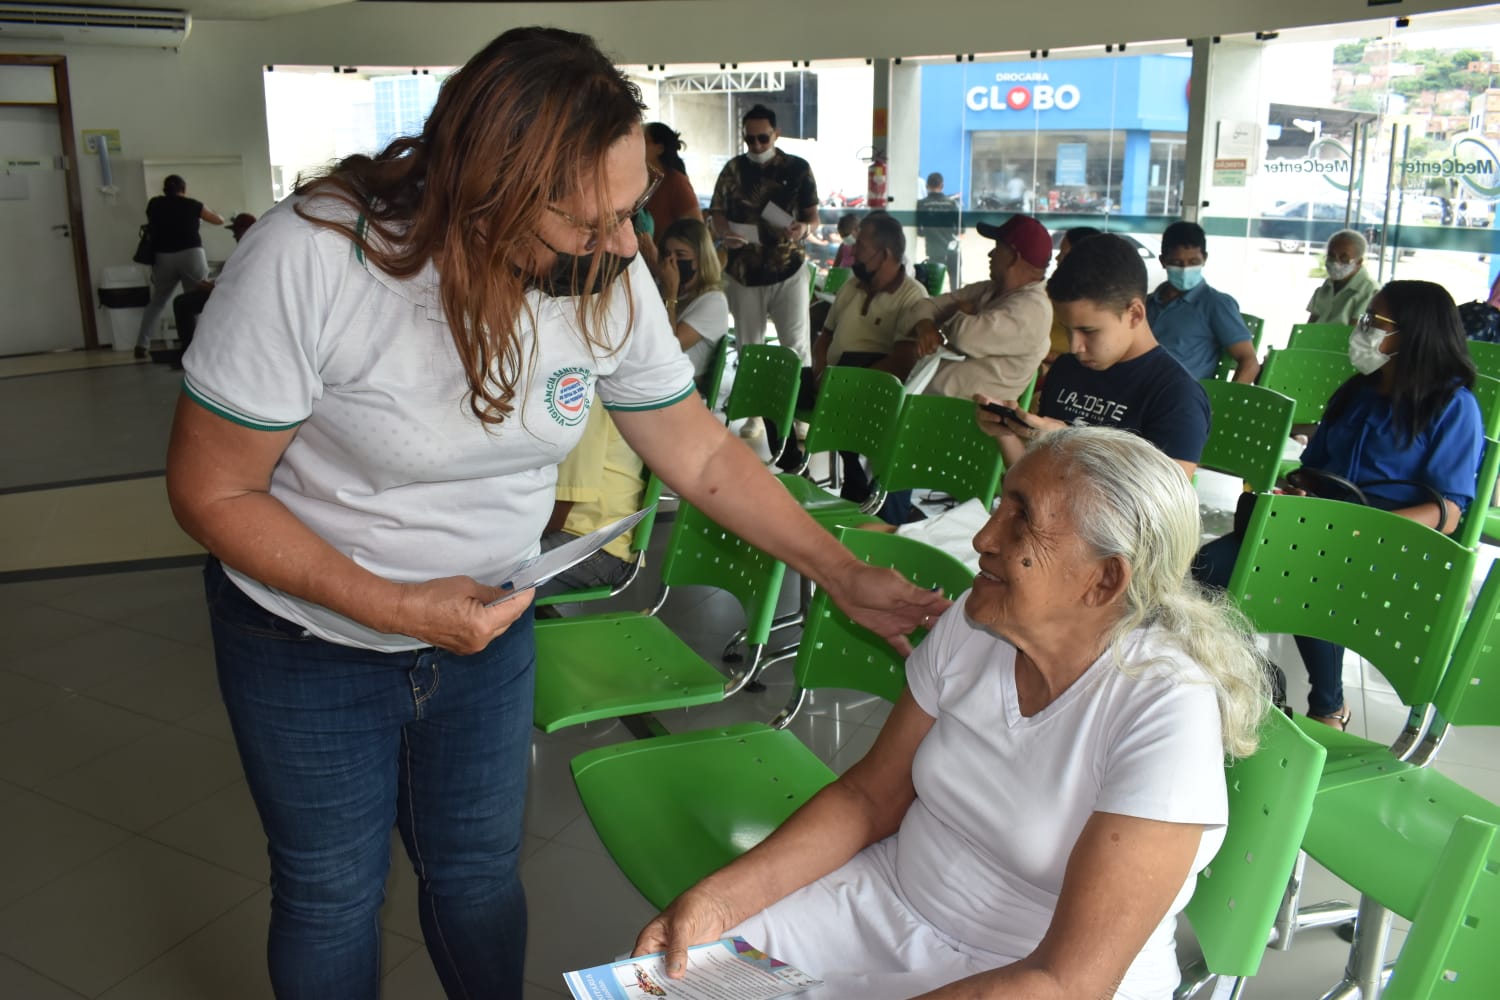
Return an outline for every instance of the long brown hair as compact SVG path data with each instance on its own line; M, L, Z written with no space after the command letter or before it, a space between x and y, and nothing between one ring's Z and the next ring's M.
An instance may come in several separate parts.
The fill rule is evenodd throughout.
M499 424L510 414L524 365L515 328L526 306L527 276L516 267L533 255L539 220L548 205L593 185L601 219L612 218L605 181L605 153L639 124L644 108L638 88L626 79L587 36L552 28L524 27L504 32L444 83L421 136L396 138L380 154L348 156L325 174L298 187L297 194L326 194L349 204L366 218L368 234L347 222L319 218L297 205L300 216L340 232L360 247L371 264L396 278L411 278L432 259L440 277L440 299L469 382L469 409L485 424ZM585 295L578 298L577 323L591 349L605 344L598 334L609 308L608 295ZM596 256L587 279L592 284L602 263Z

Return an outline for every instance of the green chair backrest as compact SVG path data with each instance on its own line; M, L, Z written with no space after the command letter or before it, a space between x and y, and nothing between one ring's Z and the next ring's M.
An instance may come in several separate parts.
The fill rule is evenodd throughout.
M810 260L806 262L806 268L808 273L809 287L809 294L815 293L818 275L818 269L816 263Z
M796 685L805 689L828 687L862 691L895 702L905 685L904 660L885 640L851 621L829 598L826 590L819 588L809 606L795 664ZM941 589L947 598L955 598L972 585L975 576L957 558L917 540L883 532L844 527L838 530L838 539L865 563L894 568L922 589ZM911 637L914 645L926 631L920 629Z
M1258 357L1260 350L1264 332L1264 319L1251 314L1241 313L1242 320L1251 334L1253 347ZM1238 363L1227 352L1222 354L1217 368L1213 377L1218 380L1230 380Z
M718 406L718 398L722 388L723 377L727 368L728 358L734 346L734 336L727 332L717 343L708 373L707 383L705 387L705 404L711 412Z
M889 452L905 394L902 382L888 372L842 366L830 366L825 372L804 444L804 450L809 454L836 450L852 452L871 458L877 477L881 470L878 463Z
M885 471L880 484L889 491L923 488L940 489L960 502L977 497L987 508L994 502L1003 468L1003 458L996 442L978 428L973 401L948 396L906 395L890 453L878 466Z
M822 289L823 293L832 295L837 293L842 286L852 277L852 269L848 267L831 267L827 273Z
M936 296L942 293L947 273L946 263L930 259L925 262L926 288L930 296Z
M1275 484L1285 445L1290 435L1295 400L1262 386L1209 379L1199 381L1208 396L1211 409L1211 429L1198 465L1213 470L1238 475L1256 492L1268 492Z
M794 350L776 345L748 344L739 347L739 365L726 407L726 416L729 421L754 416L773 420L785 434L792 426L801 373L801 361Z
M1487 437L1477 476L1474 497L1465 511L1452 537L1467 548L1474 548L1480 543L1490 512L1490 500L1494 494L1497 479L1500 475L1500 442L1494 434Z
M1476 378L1472 391L1480 408L1485 436L1491 438L1500 437L1500 378L1480 373Z
M1470 340L1467 342L1470 355L1480 373L1494 377L1500 377L1500 343L1494 343L1483 341Z
M1466 815L1453 828L1435 873L1416 914L1387 987L1381 993L1382 1000L1487 1000L1495 996L1500 977L1500 950L1495 928L1500 927L1500 827Z
M1283 713L1268 706L1260 728L1259 747L1253 756L1229 763L1224 771L1228 792L1229 817L1223 844L1209 865L1199 873L1194 894L1184 910L1200 943L1208 970L1222 976L1248 977L1256 974L1308 824L1327 752Z
M1456 638L1477 554L1426 526L1393 513L1366 506L1309 497L1259 494L1227 589L1258 632L1312 636L1348 647L1374 664L1407 706L1425 705L1433 700Z
M1039 372L1035 372L1032 376L1028 386L1017 400L1019 408L1022 412L1029 412L1031 407L1038 379Z
M1348 360L1347 354L1305 349L1270 350L1258 380L1258 384L1286 395L1296 401L1293 417L1293 424L1311 424L1320 422L1328 401L1334 391L1357 372Z
M1438 717L1434 724L1500 726L1500 560L1492 564L1458 639L1452 658L1433 702Z
M1333 323L1302 323L1293 325L1287 347L1291 348L1320 350L1338 353L1347 352L1352 325Z
M679 506L668 547L662 562L662 583L668 587L703 585L726 591L738 600L746 616L746 642L750 645L762 645L767 641L785 573L785 564L724 529L690 503L682 501Z

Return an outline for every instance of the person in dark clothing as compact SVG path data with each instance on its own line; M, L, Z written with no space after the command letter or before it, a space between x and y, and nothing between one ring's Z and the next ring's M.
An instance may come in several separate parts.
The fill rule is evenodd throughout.
M927 259L944 263L948 273L948 289L953 290L960 288L959 253L959 238L962 232L958 206L951 197L944 193L944 176L934 171L926 179L927 195L917 202L917 234L923 237Z
M198 317L204 309L215 283L213 279L204 279L193 289L176 296L171 303L180 347L169 352L168 363L173 370L181 370L181 356L193 339ZM251 213L239 213L225 228L229 229L237 244L257 218Z
M201 220L223 226L224 219L198 201L187 197L187 184L181 176L173 174L166 177L163 183L163 194L149 200L146 211L153 254L151 299L143 314L134 352L136 359L148 359L151 336L178 285L188 292L208 277L208 266L199 230Z

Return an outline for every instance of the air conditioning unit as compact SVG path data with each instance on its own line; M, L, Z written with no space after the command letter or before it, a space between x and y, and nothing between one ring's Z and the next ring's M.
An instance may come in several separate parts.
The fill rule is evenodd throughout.
M20 3L0 3L0 44L9 39L30 39L75 44L104 45L177 49L185 42L191 27L191 16L185 11L165 9L48 5Z

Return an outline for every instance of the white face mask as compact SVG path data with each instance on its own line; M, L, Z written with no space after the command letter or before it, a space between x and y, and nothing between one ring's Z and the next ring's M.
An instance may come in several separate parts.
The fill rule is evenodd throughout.
M757 164L764 164L770 160L774 155L776 150L774 144L761 151L755 152L747 151L745 155L753 162Z
M1340 262L1329 259L1325 263L1329 278L1334 281L1342 281L1348 279L1354 272L1358 266L1357 262Z
M1389 361L1391 355L1380 352L1380 345L1390 333L1372 325L1367 318L1362 317L1350 334L1348 356L1351 364L1363 375L1368 375L1378 370Z

